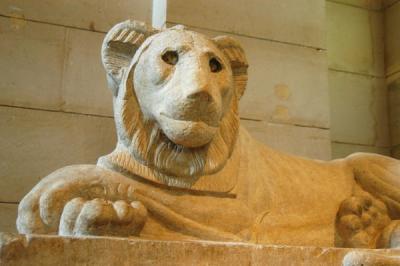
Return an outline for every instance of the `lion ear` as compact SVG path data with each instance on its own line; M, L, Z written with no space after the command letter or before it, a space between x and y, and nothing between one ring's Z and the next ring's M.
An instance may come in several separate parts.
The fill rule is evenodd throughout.
M150 36L158 32L158 31L148 26L142 22L132 20L128 20L114 26L107 34L103 42L101 53L102 62L107 74L108 84L114 95L116 95L124 72L129 66L136 52L143 42Z
M243 94L246 88L247 82L247 78L248 74L247 73L248 65L244 50L239 43L234 39L230 37L226 36L219 36L213 39L217 46L221 49L225 55L229 59L232 71L236 89L239 99Z

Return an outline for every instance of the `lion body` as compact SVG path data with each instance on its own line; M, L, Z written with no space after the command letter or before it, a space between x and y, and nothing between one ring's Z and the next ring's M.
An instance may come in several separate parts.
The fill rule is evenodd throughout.
M160 184L125 171L119 171L114 167L108 169L104 166L86 166L83 172L81 165L67 167L52 174L43 180L44 185L53 179L64 180L63 187L70 187L67 183L77 180L87 179L87 185L71 192L68 199L76 197L99 197L86 194L100 184L108 184L107 200L125 199L140 200L148 210L149 215L145 225L140 234L142 238L161 239L197 239L235 241L275 244L335 246L335 220L340 203L351 195L357 187L352 170L345 160L326 162L302 158L286 154L270 149L252 138L245 129L241 129L237 145L240 145L239 170L234 185L228 190L220 190L218 184L211 191L186 188L178 188ZM132 195L127 195L121 187L133 187L135 191Z
M247 64L243 50L238 43L228 37L210 39L202 35L176 27L157 34L134 22L128 21L115 26L106 37L103 47L103 61L114 96L114 110L118 139L116 149L110 154L100 158L97 165L81 165L65 167L47 176L21 201L17 225L20 233L57 233L65 235L99 234L104 235L137 235L144 238L165 239L195 239L297 245L376 247L377 238L392 219L398 219L400 215L400 165L397 160L377 155L357 154L344 159L327 162L302 158L273 150L255 140L239 125L238 104L247 82Z
M236 240L262 243L296 245L309 245L334 246L335 237L335 220L340 203L351 195L356 188L353 172L344 160L332 162L325 162L306 159L281 153L268 148L251 137L243 128L240 133L238 145L240 145L239 173L235 184L230 191L213 192L182 189L177 193L175 188L158 187L156 192L153 185L148 184L147 190L152 191L155 200L173 212L178 214L184 219L188 219L205 227L215 230L215 235L209 235L201 232L182 231L182 227L157 213L152 213L142 232L143 237L171 239L191 239ZM236 239L225 238L226 233L236 235Z

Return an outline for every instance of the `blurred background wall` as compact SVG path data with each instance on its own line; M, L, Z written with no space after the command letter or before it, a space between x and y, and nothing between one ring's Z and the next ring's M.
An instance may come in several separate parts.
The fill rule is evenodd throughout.
M327 36L330 98L331 114L331 128L332 150L333 157L341 157L356 151L375 152L390 155L390 142L388 120L388 113L387 92L385 84L384 51L384 3L379 1L326 1L327 17Z
M1 0L0 6L0 231L15 231L15 221L18 202L41 178L60 167L70 164L95 163L98 157L111 151L116 141L112 111L112 101L100 60L100 47L106 31L114 24L129 18L144 21L157 27L181 24L210 36L230 35L239 40L245 49L250 66L248 88L241 102L240 114L242 123L255 138L277 149L310 158L325 159L342 157L356 151L375 152L400 157L400 0L250 0L202 0L196 1L174 0L117 0L113 1L69 0L49 1Z

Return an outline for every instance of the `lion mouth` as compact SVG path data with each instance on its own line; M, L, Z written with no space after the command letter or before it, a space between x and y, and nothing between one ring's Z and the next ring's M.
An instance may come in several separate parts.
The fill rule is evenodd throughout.
M195 121L174 119L161 112L158 121L163 131L167 136L170 140L177 144L188 147L198 147L203 146L209 143L214 137L218 130L218 126L212 126L202 121Z

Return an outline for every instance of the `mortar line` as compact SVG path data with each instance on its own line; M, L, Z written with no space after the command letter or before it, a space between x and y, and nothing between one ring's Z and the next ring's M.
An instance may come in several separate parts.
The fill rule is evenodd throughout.
M0 104L0 107L14 108L30 110L39 111L51 112L56 113L61 113L78 115L105 118L110 118L114 119L114 117L112 116L102 115L98 114L82 113L70 111L56 110L47 109L35 107L17 106L4 104ZM328 130L329 128L324 127L312 126L297 124L291 124L279 123L267 121L264 122L276 125L284 125L302 127L312 128ZM263 122L264 120L248 118L244 117L240 117L241 120L245 120L257 122Z
M285 123L280 123L269 121L268 121L257 119L248 118L244 117L240 117L241 120L257 122L261 122L261 123L265 122L267 124L277 125L290 126L301 127L308 128L312 129L311 128L324 130L328 130L331 128L325 127L314 126L298 124L294 123L295 124Z
M19 17L10 15L0 14L0 17L12 19L24 20L25 21L36 23L45 24L49 25L62 27L79 30L82 30L90 32L102 33L104 34L108 32L93 29L95 30L88 29L83 27L67 25L51 22L37 20L23 17Z
M183 25L191 28L203 30L212 31L212 32L228 34L233 35L260 40L266 41L283 44L293 46L305 48L307 48L319 51L327 51L327 49L325 48L318 47L307 45L289 42L266 38L255 36L240 33L224 31L224 30L209 29L209 28L195 26L187 24L182 24ZM181 23L170 21L165 22L168 23L176 25L181 24Z
M19 204L19 202L17 201L0 201L0 204Z
M400 70L397 70L387 75L386 76L385 78L387 79L388 78L399 73L400 73Z
M328 127L315 126L311 126L299 124L290 124L288 125L293 125L299 127L313 128L317 129L326 130L330 130L330 128Z
M384 10L389 8L395 5L400 2L400 0L398 0L396 1L385 7L384 6Z
M264 120L260 119L256 119L252 118L242 117L240 115L240 119L242 120L253 121L257 122L261 122Z
M14 108L30 110L41 111L57 113L61 113L78 115L87 116L97 117L104 118L115 118L112 116L98 114L84 113L75 112L71 111L55 110L36 107L17 106L4 104L0 104L0 107Z
M390 148L393 146L379 146L366 144L356 143L347 142L341 141L333 140L330 142L340 144L354 145L367 147L382 148L387 149L385 148Z
M385 79L385 76L380 76L369 74L356 72L345 70L338 69L332 68L328 68L329 71L331 71L343 73L351 74L355 75L368 77L372 78L381 79Z
M384 7L377 9L370 8L366 8L361 6L353 5L354 4L345 3L333 0L327 0L325 1L329 2L342 5L360 9L368 11L377 12L382 12L384 9Z

